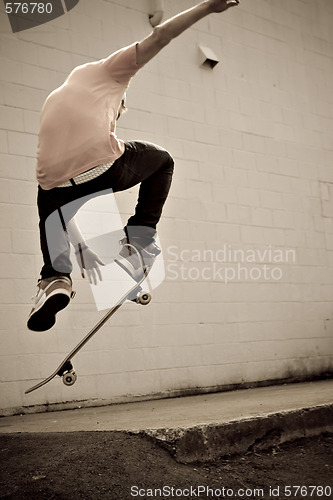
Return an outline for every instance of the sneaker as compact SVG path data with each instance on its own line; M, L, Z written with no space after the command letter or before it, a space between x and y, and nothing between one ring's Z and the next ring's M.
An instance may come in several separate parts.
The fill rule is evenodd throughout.
M48 330L54 326L56 319L56 314L67 306L70 300L73 295L72 290L72 283L71 279L65 276L57 276L40 280L37 285L38 289L35 299L35 304L30 313L27 324L28 328L33 331L44 331Z
M122 248L115 260L115 262L131 276L135 281L139 282L144 276L148 274L161 250L156 243L155 240L151 240L147 245L141 237L131 237L130 243L127 237L120 241Z

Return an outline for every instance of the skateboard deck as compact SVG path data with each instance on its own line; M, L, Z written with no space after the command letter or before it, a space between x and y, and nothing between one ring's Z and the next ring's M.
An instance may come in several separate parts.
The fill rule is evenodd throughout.
M149 303L151 299L150 294L142 290L141 285L148 275L144 275L142 279L138 282L128 291L119 300L101 319L90 331L72 350L64 359L52 374L37 384L31 387L25 391L25 395L45 385L58 375L62 378L65 385L70 386L74 384L77 379L77 376L74 370L71 360L80 350L95 334L121 306L123 304L128 300L136 302L139 304L145 305Z

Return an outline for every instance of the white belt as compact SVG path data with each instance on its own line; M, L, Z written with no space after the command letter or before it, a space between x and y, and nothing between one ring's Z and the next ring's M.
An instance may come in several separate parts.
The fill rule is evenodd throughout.
M115 162L111 162L93 168L66 181L58 186L59 188L70 187L90 181L98 177L108 170L113 164Z

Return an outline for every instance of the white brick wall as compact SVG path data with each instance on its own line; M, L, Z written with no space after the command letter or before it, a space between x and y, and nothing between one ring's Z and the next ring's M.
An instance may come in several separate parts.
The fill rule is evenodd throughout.
M272 0L251 0L221 16L214 15L196 25L164 50L136 76L127 95L130 112L120 121L119 136L125 140L140 139L156 142L170 150L176 161L174 182L159 230L165 256L166 280L153 294L153 301L147 309L126 304L77 357L74 363L80 379L69 389L58 380L25 397L25 389L50 373L62 358L99 318L88 283L75 276L76 299L59 317L56 327L46 334L33 334L25 326L41 263L36 205L35 157L40 109L48 93L61 83L74 66L103 56L148 34L151 0L82 0L70 13L48 24L13 35L1 6L0 77L1 251L1 388L0 405L3 414L49 404L73 405L76 400L88 404L176 394L190 390L216 390L229 385L318 375L332 371L333 298L333 9L329 0L295 0L289 3ZM221 61L213 70L198 67L198 44L210 46ZM116 197L124 220L132 212L137 190L133 189ZM165 1L166 18L194 4L190 0ZM297 258L284 262L271 262L268 252L293 250ZM259 273L263 265L281 270L280 280ZM238 251L238 261L223 262L223 249ZM256 262L239 262L242 252L252 252Z

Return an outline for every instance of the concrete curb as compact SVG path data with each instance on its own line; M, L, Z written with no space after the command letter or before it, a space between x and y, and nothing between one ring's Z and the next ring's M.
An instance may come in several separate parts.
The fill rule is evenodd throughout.
M265 449L299 438L316 436L327 432L333 434L333 404L329 404L290 411L269 414L262 416L247 418L237 421L235 420L218 424L200 425L188 428L144 430L130 433L149 437L170 452L179 463L194 463L211 462L222 457Z

